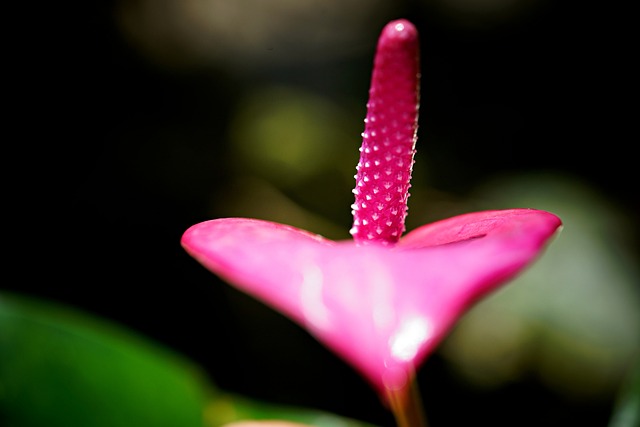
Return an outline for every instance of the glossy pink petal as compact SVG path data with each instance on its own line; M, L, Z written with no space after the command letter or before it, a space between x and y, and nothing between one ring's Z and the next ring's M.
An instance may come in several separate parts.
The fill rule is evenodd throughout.
M359 246L353 241L333 242L299 229L260 220L230 218L214 220L195 225L185 233L182 242L187 251L206 267L237 287L292 318L312 333L317 339L353 365L382 393L387 388L400 388L414 369L437 345L470 303L512 277L535 258L560 225L559 218L547 212L524 209L481 212L459 216L425 226L410 233L393 248L377 245Z

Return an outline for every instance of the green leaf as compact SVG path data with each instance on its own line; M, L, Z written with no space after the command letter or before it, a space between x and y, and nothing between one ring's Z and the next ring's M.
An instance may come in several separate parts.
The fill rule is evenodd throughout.
M231 394L219 395L210 405L207 412L209 415L208 419L211 425L218 426L234 421L243 420L281 420L299 423L319 427L375 427L361 421L336 415L322 411L284 406L285 405L273 405Z
M622 388L611 419L607 427L636 427L640 425L640 358L638 358L634 368L630 371L630 375Z
M0 292L0 426L11 427L217 427L230 422L242 420L285 420L321 427L369 427L365 423L320 411L269 404L220 391L205 377L198 367L179 355L114 324L62 306Z
M133 426L176 427L203 426L203 409L213 391L197 368L177 355L112 325L64 308L7 295L0 293L0 415L0 424L11 427L63 426L68 427L129 427Z

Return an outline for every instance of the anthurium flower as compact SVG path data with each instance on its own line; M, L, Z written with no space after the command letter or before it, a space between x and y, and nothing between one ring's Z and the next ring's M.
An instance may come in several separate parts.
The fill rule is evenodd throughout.
M206 221L190 227L183 236L182 243L187 252L207 268L238 288L257 298L297 322L361 373L383 397L389 390L405 388L414 371L437 346L471 304L515 276L537 257L562 223L551 213L530 209L518 209L469 213L422 226L403 236L417 131L420 77L418 35L414 26L406 20L397 20L385 25L377 45L360 160L357 166L352 240L334 241L294 227L257 219L228 218Z

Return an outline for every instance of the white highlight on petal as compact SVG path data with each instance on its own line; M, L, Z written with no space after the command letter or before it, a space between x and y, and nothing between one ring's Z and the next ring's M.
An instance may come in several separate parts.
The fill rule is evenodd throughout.
M395 309L391 303L394 297L393 279L382 263L371 262L370 269L367 273L367 278L370 284L369 293L372 305L372 317L375 327L379 331L385 331L389 330L396 315Z
M430 338L433 331L433 325L426 319L422 317L414 317L404 320L398 331L390 338L389 343L391 350L391 354L396 358L402 361L411 361L416 355L421 345Z
M317 265L312 264L303 269L303 278L300 290L300 297L302 310L306 319L314 328L321 329L328 329L330 322L329 313L323 302L322 292L323 290L323 276L322 271Z

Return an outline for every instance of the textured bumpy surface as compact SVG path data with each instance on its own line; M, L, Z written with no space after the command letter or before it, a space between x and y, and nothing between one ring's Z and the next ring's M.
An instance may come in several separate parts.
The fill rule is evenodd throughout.
M414 160L419 100L419 48L417 31L413 25L405 20L396 20L386 25L379 38L372 77L360 158L357 168L355 193L355 202L352 206L354 218L351 234L356 242L363 243L374 241L385 244L392 244L397 242L405 229L404 223L407 211L411 173Z

